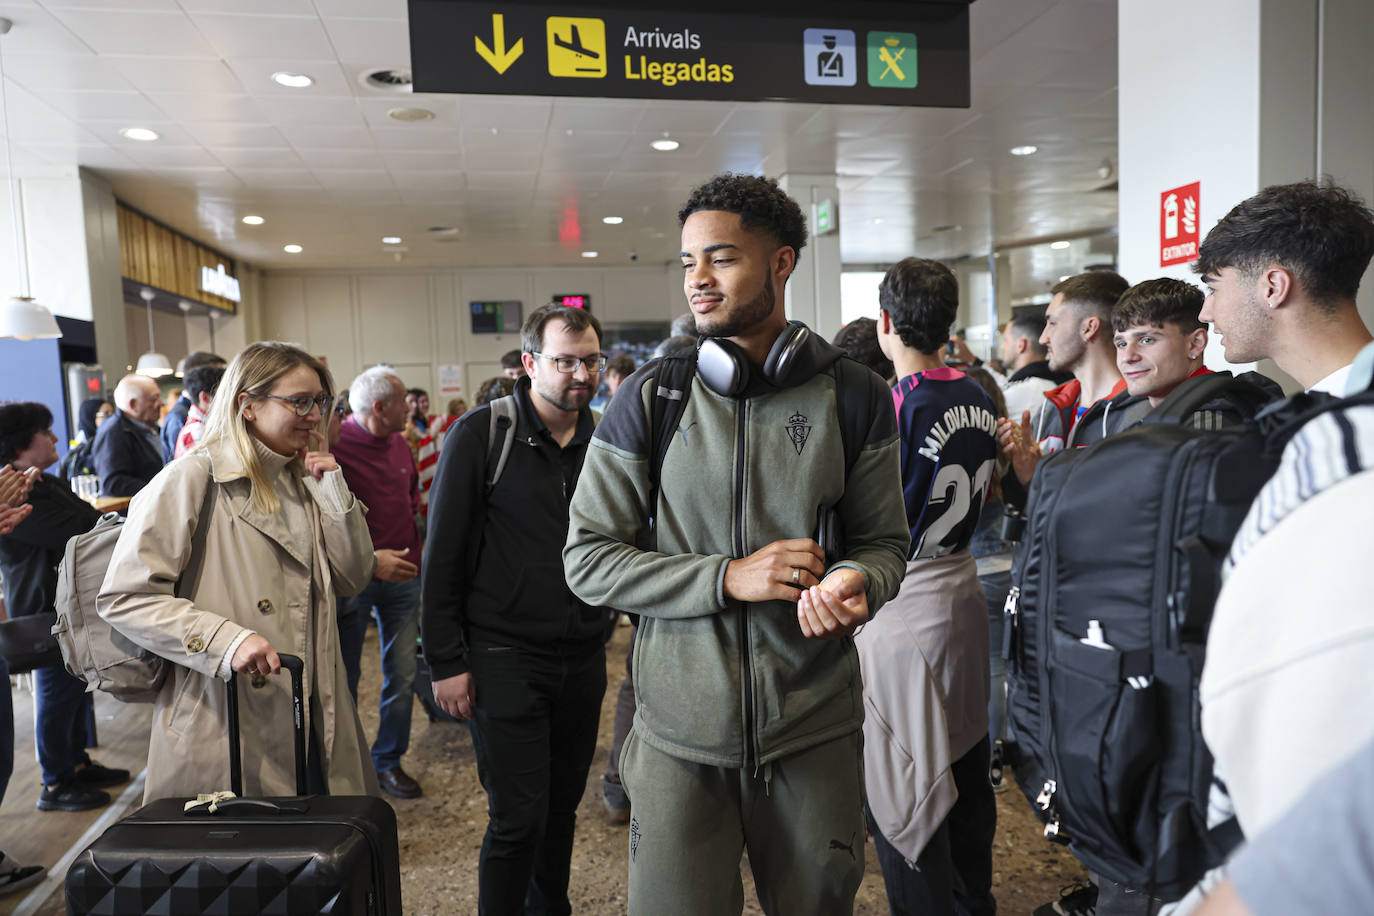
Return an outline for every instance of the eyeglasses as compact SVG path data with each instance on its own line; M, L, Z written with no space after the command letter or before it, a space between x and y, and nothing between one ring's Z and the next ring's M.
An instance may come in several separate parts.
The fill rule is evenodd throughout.
M567 356L551 356L535 351L531 351L532 356L552 361L559 373L570 374L575 372L579 363L584 366L589 373L603 371L607 364L607 357L603 354L598 354L582 358Z
M288 397L269 394L262 394L257 396L281 401L291 406L298 417L308 417L313 408L325 412L334 404L335 400L333 396L323 395L316 397Z

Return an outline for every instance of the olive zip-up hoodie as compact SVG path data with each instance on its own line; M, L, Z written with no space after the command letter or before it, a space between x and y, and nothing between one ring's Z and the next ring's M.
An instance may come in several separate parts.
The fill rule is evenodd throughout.
M652 399L657 393L655 360L625 381L592 439L572 506L568 539L563 555L568 584L583 601L639 613L641 618L633 662L637 703L635 730L646 743L678 758L713 766L754 767L859 730L863 720L862 681L852 639L821 641L802 637L795 604L783 601L748 604L723 597L725 565L780 539L816 537L819 506L835 507L846 534L842 560L830 568L850 567L864 573L870 614L897 593L904 573L909 534L902 498L896 420L889 392L876 374L860 373L867 390L850 394L846 402L862 405L864 441L846 481L844 444L839 426L834 365L844 354L812 333L798 353L786 387L774 386L755 365L750 385L739 399L718 395L694 375L684 414L663 459L654 551L642 549L648 517Z

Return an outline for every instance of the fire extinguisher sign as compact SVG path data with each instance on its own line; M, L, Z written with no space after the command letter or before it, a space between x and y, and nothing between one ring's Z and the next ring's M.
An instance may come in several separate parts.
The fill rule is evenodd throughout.
M1200 181L1194 183L1166 191L1161 194L1160 213L1160 266L1164 267L1193 261L1198 257L1199 238Z

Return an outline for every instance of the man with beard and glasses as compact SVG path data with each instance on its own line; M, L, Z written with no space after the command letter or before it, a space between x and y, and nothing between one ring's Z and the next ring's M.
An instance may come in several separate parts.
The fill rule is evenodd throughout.
M804 326L785 318L784 288L807 238L802 210L770 179L726 173L696 189L679 213L684 286L701 340L693 374L676 387L679 363L653 359L626 381L597 429L573 506L563 568L575 593L592 604L633 609L641 615L634 664L637 711L620 759L622 782L630 798L628 911L632 914L711 916L742 911L741 854L746 850L764 912L801 916L850 912L864 869L865 832L862 769L863 693L852 633L898 591L910 538L903 507L895 411L883 381ZM662 457L656 501L650 484L655 400L686 402Z
M490 817L479 860L479 911L484 914L568 914L570 866L576 812L595 750L600 708L606 685L604 642L606 615L575 598L565 582L560 556L568 531L568 509L595 424L590 404L605 365L598 320L583 310L550 305L532 312L521 329L523 375L508 398L467 412L448 435L432 487L422 589L422 635L437 704L452 716L469 721L481 784L487 793Z

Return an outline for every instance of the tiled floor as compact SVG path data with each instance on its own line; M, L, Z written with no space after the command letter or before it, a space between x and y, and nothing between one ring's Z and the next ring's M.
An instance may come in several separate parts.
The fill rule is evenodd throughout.
M394 801L400 824L403 893L406 914L441 916L476 913L476 861L486 823L485 797L478 784L470 740L465 726L427 722L417 703L410 749L404 767L424 785L422 799ZM608 688L593 775L579 813L578 833L572 864L572 896L575 913L608 916L625 911L626 828L607 824L600 800L599 778L609 751L614 691L620 680L629 630L621 627L608 648ZM1020 794L1014 790L999 796L999 829L995 844L994 889L1001 913L1020 916L1057 895L1060 887L1082 877L1082 870L1065 851L1046 842ZM0 847L32 862L55 863L102 813L38 813L34 807L39 780L33 755L31 698L23 691L15 691L16 770L0 812ZM139 771L145 761L150 706L125 706L104 696L97 699L101 747L94 755L103 762ZM364 657L360 710L365 729L374 734L379 677L375 631L370 631ZM867 847L867 871L854 913L875 916L887 913L886 897L871 845ZM59 914L66 911L60 889L30 914ZM746 889L745 914L760 914L746 863L741 867ZM0 916L26 905L19 896L0 899Z

